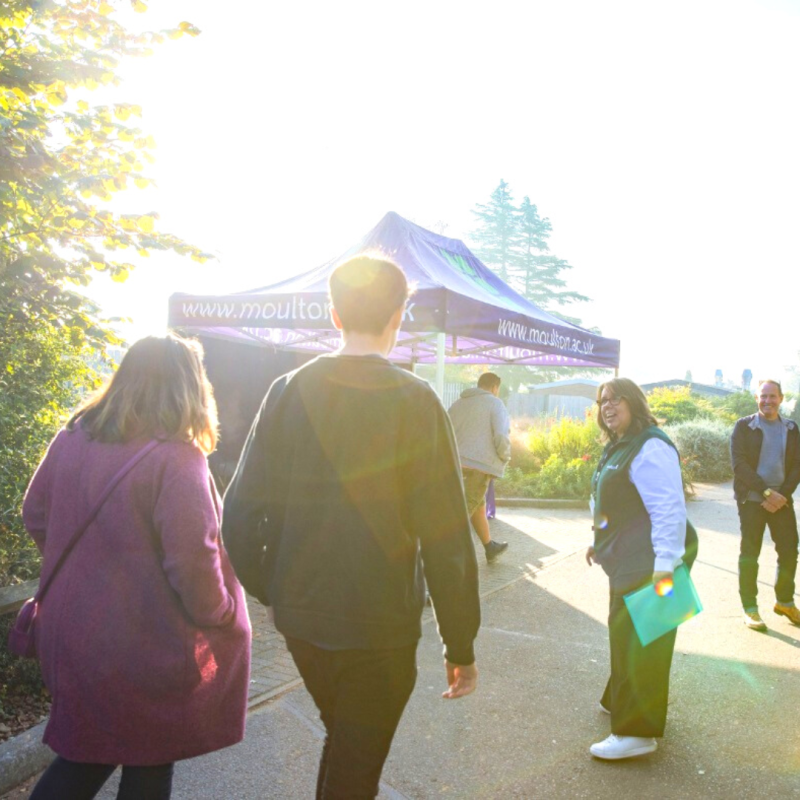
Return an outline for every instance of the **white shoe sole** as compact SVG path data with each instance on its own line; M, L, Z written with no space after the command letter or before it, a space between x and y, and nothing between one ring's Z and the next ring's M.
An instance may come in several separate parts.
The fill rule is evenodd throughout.
M620 760L633 757L649 754L653 752L657 749L657 742L653 744L627 750L622 752L610 753L599 748L596 751L594 746L590 746L590 752L592 756L604 760Z

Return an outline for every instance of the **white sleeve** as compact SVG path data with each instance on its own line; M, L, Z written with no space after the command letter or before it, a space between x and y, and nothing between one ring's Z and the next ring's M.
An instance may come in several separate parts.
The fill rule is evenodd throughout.
M655 556L654 571L672 571L680 563L685 550L685 544L687 517L679 459L676 451L664 441L651 437L633 460L629 471L630 479L640 494L651 521L651 535Z

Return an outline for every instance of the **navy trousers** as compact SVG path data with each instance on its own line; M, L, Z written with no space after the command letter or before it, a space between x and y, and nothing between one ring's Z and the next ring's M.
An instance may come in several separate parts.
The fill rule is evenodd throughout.
M286 638L287 645L309 692L317 705L326 733L319 769L316 796L317 800L358 800L375 797L378 792L380 776L396 729L416 681L416 643L401 648L377 650L324 650L304 641Z
M775 592L778 602L786 604L794 604L795 584L795 577L798 559L798 532L795 511L791 501L779 511L771 513L762 508L758 502L747 501L738 505L741 528L741 536L739 566L739 590L743 608L748 609L757 608L757 595L758 559L761 551L765 528L768 527L775 546L778 558L777 572L775 582Z

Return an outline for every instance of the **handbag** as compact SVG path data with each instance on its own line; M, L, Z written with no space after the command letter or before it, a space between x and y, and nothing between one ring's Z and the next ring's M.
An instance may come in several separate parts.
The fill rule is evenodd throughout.
M67 544L47 579L38 589L34 597L26 601L19 612L8 636L8 647L10 652L20 657L37 658L36 623L42 601L56 575L83 534L87 530L111 492L127 473L143 458L157 446L162 443L158 440L152 440L129 459L112 478L84 520Z

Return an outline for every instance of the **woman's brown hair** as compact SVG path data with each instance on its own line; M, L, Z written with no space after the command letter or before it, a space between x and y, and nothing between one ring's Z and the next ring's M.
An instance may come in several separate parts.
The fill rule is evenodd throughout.
M607 389L614 399L623 399L627 402L630 409L632 420L626 433L638 434L647 427L659 424L651 412L646 398L640 387L630 379L617 377L601 384L597 390L597 402L599 407L603 391ZM598 424L603 433L603 438L613 442L617 442L617 436L605 425L601 408L597 417Z
M147 336L133 344L123 358L119 367L108 383L78 408L66 425L71 431L79 421L93 439L103 442L123 442L139 437L161 438L195 443L206 455L216 448L218 425L216 403L203 364L203 350L199 342L169 334L164 337Z

